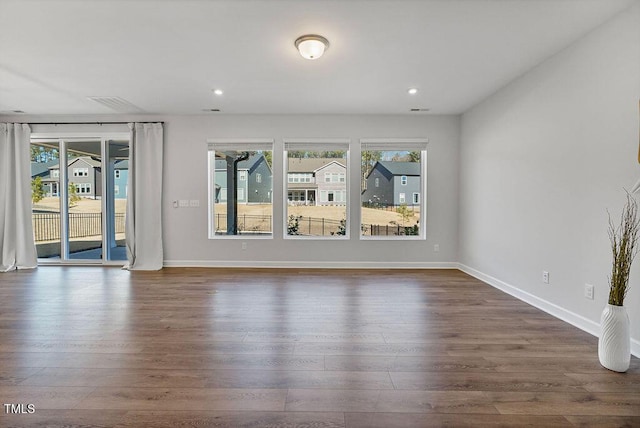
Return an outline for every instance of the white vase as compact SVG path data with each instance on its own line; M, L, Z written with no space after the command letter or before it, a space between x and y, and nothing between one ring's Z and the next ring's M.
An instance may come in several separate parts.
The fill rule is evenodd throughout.
M630 323L626 309L622 306L618 306L607 304L602 313L601 320L601 332L598 344L598 350L599 360L602 366L610 370L618 372L624 372L628 370L630 363Z

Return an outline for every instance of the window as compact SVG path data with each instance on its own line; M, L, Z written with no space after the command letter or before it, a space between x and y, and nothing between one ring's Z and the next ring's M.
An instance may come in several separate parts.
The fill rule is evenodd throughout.
M361 209L360 228L362 237L368 239L425 239L426 233L424 227L425 201L420 197L426 187L426 149L427 141L423 139L392 139L388 140L376 139L361 140ZM381 187L379 182L382 175L392 178Z
M88 175L88 168L73 168L73 177L87 177Z
M312 180L313 174L311 173L289 173L288 176L288 180L286 180L290 183L310 183L314 180Z
M74 183L75 189L76 187L76 192L81 195L86 194L91 194L91 183Z
M209 239L226 238L240 235L244 238L256 238L273 237L272 170L273 140L208 140L209 182ZM235 164L237 174L233 174ZM247 171L253 171L250 176Z
M116 179L120 179L121 175L121 171L119 170L115 170L114 173L114 178Z
M285 207L284 233L286 238L302 239L306 237L338 239L348 234L348 181L348 160L349 140L321 140L289 141L285 140L285 160L286 188L285 192L288 196Z

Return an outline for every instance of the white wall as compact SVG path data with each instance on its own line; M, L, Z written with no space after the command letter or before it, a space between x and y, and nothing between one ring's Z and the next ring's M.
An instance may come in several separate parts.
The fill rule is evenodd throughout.
M636 5L537 67L464 114L461 122L459 254L464 269L589 331L597 334L600 313L607 302L611 255L607 233L607 208L617 220L626 197L623 188L629 189L640 177L640 167L637 160L639 123L638 104L640 97L640 7ZM640 352L640 258L632 268L631 289L626 301L631 321L635 355ZM595 285L595 300L587 300L583 296L585 282ZM550 284L542 284L542 270L550 271Z
M196 116L78 116L11 116L0 117L0 121L40 122L158 120L165 120L164 175L164 244L165 264L171 266L239 266L400 267L457 267L457 226L459 133L460 127L459 116L408 115L398 116L354 115L200 115ZM428 138L427 185L427 241L382 241L360 240L358 230L359 203L350 205L351 235L349 240L283 240L283 212L282 141L286 138L349 138L356 149L360 138ZM275 140L274 165L274 239L208 239L207 212L207 139L270 138ZM77 132L98 129L105 131L127 131L126 125L95 126L34 125L31 132ZM360 188L360 162L356 153L351 153L349 182L351 198L359 201ZM200 208L172 208L172 200L200 200ZM434 244L439 244L440 252L433 252ZM248 248L242 251L241 242L246 242Z
M170 265L189 265L316 266L411 266L418 267L441 266L457 262L457 193L459 138L459 116L379 116L319 115L259 116L243 115L210 117L196 116L170 117L166 126L165 164L165 258ZM363 241L358 238L358 209L350 210L351 236L349 240L284 240L282 230L283 206L280 202L283 198L282 155L282 139L299 138L350 138L355 145L360 138L392 137L397 138L428 138L427 209L427 241ZM209 138L275 138L274 171L274 235L272 240L207 240L207 166L205 141ZM352 153L349 173L351 198L359 201L359 159ZM169 203L174 199L201 199L201 209L172 209ZM440 252L434 253L433 246L440 243ZM247 250L241 250L241 242L247 242Z

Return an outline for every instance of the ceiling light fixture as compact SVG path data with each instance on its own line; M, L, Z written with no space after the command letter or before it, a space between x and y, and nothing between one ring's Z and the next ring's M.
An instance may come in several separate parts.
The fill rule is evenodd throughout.
M220 89L215 89L213 90L214 94L219 96L223 95L224 91Z
M329 41L325 38L319 35L309 34L311 35L304 35L295 40L295 45L299 52L301 56L307 59L314 60L320 58L323 54L325 50L329 48Z
M418 90L417 88L409 88L407 92L411 95L417 94Z

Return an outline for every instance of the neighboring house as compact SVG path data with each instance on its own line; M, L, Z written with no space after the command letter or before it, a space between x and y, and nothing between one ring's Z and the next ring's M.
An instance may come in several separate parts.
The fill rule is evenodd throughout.
M67 176L69 183L75 185L78 196L92 198L98 198L102 196L101 179L101 162L88 156L69 159ZM59 196L60 191L59 186L60 176L59 163L57 160L44 163L36 162L31 162L31 174L32 178L40 177L42 181L46 197ZM117 199L126 199L127 195L128 165L128 160L122 160L116 162L114 166L114 197Z
M68 182L76 187L77 196L97 199L102 196L101 177L101 162L88 156L69 159L67 166ZM59 162L56 161L45 164L37 165L39 163L32 163L32 179L39 175L42 179L45 190L46 196L58 196L60 191L59 186L60 177ZM47 173L43 172L44 165L47 165Z
M115 199L126 199L128 194L128 189L127 185L128 181L128 160L122 160L116 162L114 166L114 195Z
M396 206L404 204L411 206L420 204L421 193L420 162L415 162L378 161L373 167L366 178L366 189L361 196L361 200L363 204L371 206Z
M238 163L237 195L237 201L241 203L270 203L272 200L272 170L263 154L256 154L243 161ZM216 203L227 202L227 162L222 159L216 159L215 164L215 199Z
M287 178L288 200L290 204L313 205L346 205L346 172L345 159L339 158L290 158L288 162Z
M58 179L52 178L50 168L58 165L58 160L46 162L31 162L31 174L32 180L39 176L43 184L44 193L46 197L58 196L59 192L58 183Z

